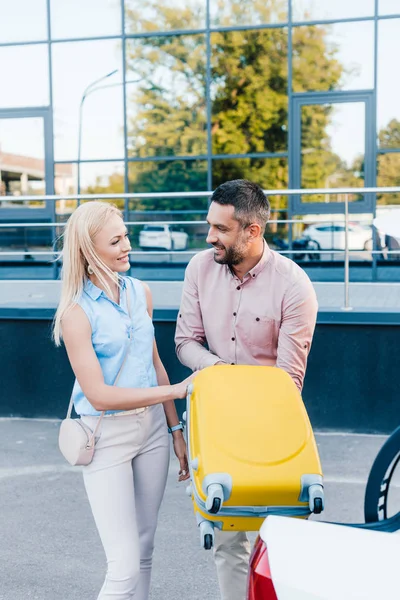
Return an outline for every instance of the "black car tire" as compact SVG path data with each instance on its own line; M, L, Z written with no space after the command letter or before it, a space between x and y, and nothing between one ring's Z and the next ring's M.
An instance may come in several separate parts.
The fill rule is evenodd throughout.
M364 515L366 523L376 522L388 518L387 511L387 504L390 485L394 472L400 460L400 427L398 427L391 435L379 451L375 459L370 472L367 483L364 502Z

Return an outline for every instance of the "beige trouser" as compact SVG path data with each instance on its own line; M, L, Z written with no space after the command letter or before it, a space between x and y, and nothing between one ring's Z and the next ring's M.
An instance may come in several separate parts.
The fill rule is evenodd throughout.
M155 405L138 414L119 416L108 416L103 419L93 461L83 469L84 482L94 518L106 555L108 568L104 584L97 600L148 600L155 533L159 509L165 488L169 462L169 444L166 420L162 405ZM91 428L95 426L98 417L83 416L82 420Z
M245 532L220 531L219 529L215 529L214 552L214 560L216 565L221 597L221 600L246 600L247 577L250 555L250 543Z

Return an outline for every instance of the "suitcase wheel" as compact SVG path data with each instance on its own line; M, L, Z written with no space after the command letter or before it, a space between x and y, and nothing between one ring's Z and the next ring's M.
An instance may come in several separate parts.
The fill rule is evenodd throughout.
M221 508L224 500L224 491L222 485L218 483L213 483L208 485L207 492L207 496L205 505L208 512L212 514L217 514Z
M313 509L314 514L321 514L323 510L323 503L322 498L321 498L318 497L314 499L314 511Z
M204 549L209 550L213 547L214 539L214 525L211 521L204 520L199 524L200 530L200 544Z
M309 508L312 513L316 514L320 514L324 509L324 492L322 484L313 484L308 488L309 500Z
M219 512L221 505L221 499L219 498L214 498L213 501L212 506L209 511L209 512L213 514L217 514Z

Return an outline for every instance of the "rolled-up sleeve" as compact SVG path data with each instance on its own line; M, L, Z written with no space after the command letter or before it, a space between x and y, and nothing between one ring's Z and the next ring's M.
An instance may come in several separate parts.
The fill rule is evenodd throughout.
M306 276L289 288L285 294L283 301L281 326L279 332L276 366L286 371L292 378L301 393L303 385L308 355L310 350L316 322L318 307L315 291L310 280Z
M206 338L200 305L197 281L196 265L193 259L186 269L182 295L181 304L178 316L175 337L176 352L180 362L194 371L213 365L221 360L219 357L209 351L205 348Z

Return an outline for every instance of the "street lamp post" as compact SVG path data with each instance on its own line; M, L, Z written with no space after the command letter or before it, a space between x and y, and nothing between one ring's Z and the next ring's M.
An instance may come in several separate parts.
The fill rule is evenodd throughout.
M87 96L94 87L99 83L113 75L119 71L116 69L111 72L94 81L87 86L83 93L80 104L79 115L79 122L78 145L78 154L77 161L78 159L77 174L77 193L80 194L80 166L81 156L82 134L82 122L83 108L84 102ZM78 206L79 204L79 198L78 200Z

